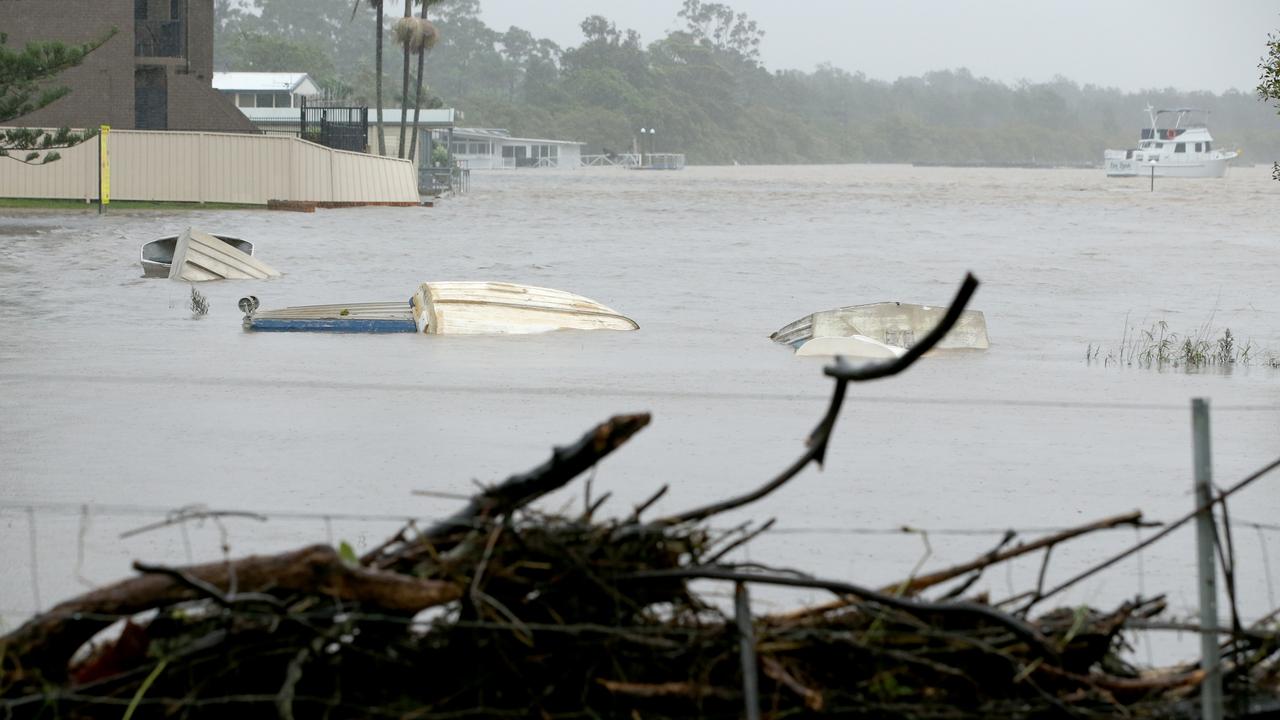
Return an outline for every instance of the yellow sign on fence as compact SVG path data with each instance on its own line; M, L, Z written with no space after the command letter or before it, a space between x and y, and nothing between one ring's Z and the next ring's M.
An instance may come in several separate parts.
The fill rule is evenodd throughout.
M110 198L110 169L108 149L108 137L110 130L109 125L100 125L100 144L100 204L103 205L109 204Z

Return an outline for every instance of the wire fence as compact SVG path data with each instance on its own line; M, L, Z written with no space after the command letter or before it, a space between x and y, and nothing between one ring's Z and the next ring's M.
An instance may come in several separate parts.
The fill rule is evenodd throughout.
M323 539L326 544L337 545L339 540L334 524L373 524L391 527L425 526L445 520L444 516L429 516L401 513L370 513L339 511L246 510L195 505L173 508L135 504L52 502L0 502L0 517L25 524L31 602L36 613L45 608L46 593L42 590L41 545L39 528L55 519L75 521L75 566L69 570L84 587L93 584L82 576L95 545L89 541L89 530L95 518L107 518L115 521L114 539L123 540L166 528L173 528L181 538L182 554L188 564L196 561L202 554L195 547L188 527L213 526L223 557L230 552L231 523L267 524L272 523L311 526L310 530L289 531L288 535L294 542L305 542L307 537ZM933 553L928 538L1029 538L1072 530L1071 526L1043 525L971 527L905 525L870 527L799 525L770 526L768 536L816 538L866 537L907 538L924 541L926 559ZM1235 532L1252 531L1256 536L1261 572L1265 579L1268 607L1277 608L1275 584L1271 571L1269 543L1280 542L1280 524L1240 517L1233 513L1228 519L1218 518ZM1140 553L1135 564L1139 595L1145 594L1147 572ZM1145 534L1163 527L1163 522L1144 522L1142 528L1131 528L1139 542ZM0 607L0 617L16 618L31 613L31 609ZM438 497L465 500L468 496L445 493L422 493ZM715 526L711 530L727 534L743 529L739 527ZM1012 589L1014 581L1009 575L1005 583ZM1012 564L1006 564L1006 572L1011 573Z

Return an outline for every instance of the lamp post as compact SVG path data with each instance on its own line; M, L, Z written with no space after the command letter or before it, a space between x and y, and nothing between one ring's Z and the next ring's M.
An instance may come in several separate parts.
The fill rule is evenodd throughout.
M656 142L656 128L646 128L642 127L639 131L641 136L641 141L640 148L642 156L645 150L645 138L648 137L649 153L651 155L655 152ZM642 163L643 165L643 156Z

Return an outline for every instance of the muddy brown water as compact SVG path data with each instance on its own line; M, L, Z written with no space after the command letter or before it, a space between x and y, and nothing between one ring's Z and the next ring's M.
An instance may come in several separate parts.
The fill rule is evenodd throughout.
M824 408L830 387L818 359L797 357L766 339L771 331L816 309L886 300L944 304L968 269L984 281L972 306L987 313L991 350L926 358L904 376L852 388L824 469L808 471L774 496L717 524L776 517L779 531L760 539L738 557L876 586L906 576L926 552L920 535L886 532L905 526L929 530L927 568L965 560L989 549L1004 528L1050 529L1139 508L1155 519L1171 519L1191 508L1189 398L1211 398L1215 478L1224 486L1280 455L1280 372L1258 366L1198 374L1085 364L1087 345L1117 350L1124 328L1164 321L1177 333L1227 328L1258 351L1280 351L1280 187L1265 168L1236 168L1224 180L1107 180L1100 171L839 166L696 168L662 174L614 170L476 172L471 194L426 208L345 209L302 214L259 211L60 213L0 210L0 539L4 544L0 608L6 626L86 586L123 576L132 558L175 563L219 557L224 535L233 555L332 540L368 547L395 531L398 516L439 517L458 501L412 495L414 490L461 494L541 462L549 452L615 412L651 411L654 424L597 469L594 491L614 493L606 508L620 515L664 483L672 487L655 512L671 511L742 492L791 462ZM266 306L406 299L419 282L435 279L505 280L566 289L599 300L638 320L641 331L510 337L359 336L245 333L235 301L252 293ZM187 285L140 277L139 245L188 226L252 240L261 259L286 273L276 281L203 283L212 310L193 320ZM1139 592L1167 592L1175 613L1195 612L1193 536L1186 530L1061 597L1061 602L1109 604ZM1255 618L1278 604L1280 531L1241 524L1236 531L1242 615ZM1056 552L1048 576L1060 580L1134 541L1139 533L1122 529ZM193 504L266 513L268 522L239 518L118 537ZM1280 476L1245 490L1231 507L1236 521L1280 525ZM1034 584L1039 558L991 572L980 584L996 599ZM582 507L581 483L542 502L543 508ZM761 607L782 607L808 598L760 592ZM1189 645L1160 637L1146 647L1149 658Z

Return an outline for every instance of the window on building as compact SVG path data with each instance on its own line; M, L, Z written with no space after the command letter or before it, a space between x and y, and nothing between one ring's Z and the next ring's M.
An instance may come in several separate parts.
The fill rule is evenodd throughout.
M1195 151L1200 153L1203 149L1203 144L1199 142L1195 144Z
M1185 148L1185 143L1180 142L1175 144L1174 151L1176 153L1185 153L1186 149Z
M1204 151L1208 153L1211 149L1211 143L1209 142L1205 142L1204 145Z
M236 96L236 103L238 107L255 107L256 101L256 96L251 93L238 93Z
M502 157L507 158L515 158L515 146L502 146Z
M135 20L146 20L148 16L148 0L134 0L134 16Z
M460 155L467 154L467 143L463 142L454 142L452 146L452 153L456 155Z

